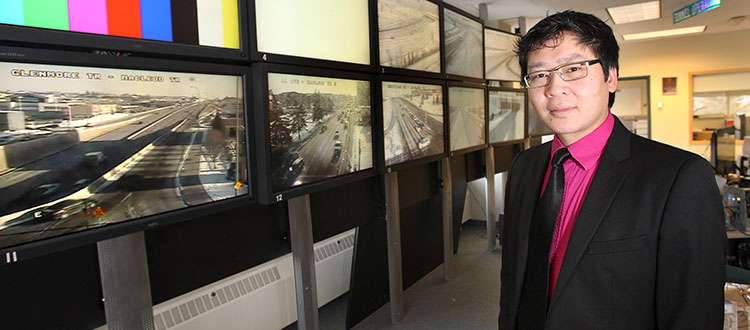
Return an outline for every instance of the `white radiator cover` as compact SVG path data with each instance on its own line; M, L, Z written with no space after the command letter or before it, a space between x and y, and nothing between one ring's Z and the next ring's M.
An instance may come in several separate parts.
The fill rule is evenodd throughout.
M284 328L297 320L294 273L291 253L239 273L157 305L153 306L154 324L156 330L180 330L231 329L276 330ZM348 291L350 278L355 236L355 228L314 244L316 278L319 308ZM106 325L96 329L105 330Z

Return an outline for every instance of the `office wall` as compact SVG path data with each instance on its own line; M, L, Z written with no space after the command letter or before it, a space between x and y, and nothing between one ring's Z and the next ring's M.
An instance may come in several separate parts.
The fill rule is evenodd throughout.
M651 76L651 133L654 140L697 153L708 159L710 154L706 144L691 144L689 123L690 113L690 101L688 74L690 72L750 67L750 32L746 30L736 32L664 39L637 42L621 43L620 60L620 77ZM677 77L677 93L673 95L662 95L661 82L663 77ZM660 110L657 106L660 102L664 105Z

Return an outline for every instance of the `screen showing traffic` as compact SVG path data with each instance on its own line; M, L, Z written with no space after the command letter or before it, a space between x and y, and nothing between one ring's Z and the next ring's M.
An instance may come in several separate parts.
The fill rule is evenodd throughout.
M380 0L378 4L379 38L380 65L385 66L440 73L440 26L438 5L425 0Z
M446 73L477 78L484 78L483 53L483 32L482 24L448 9L444 9L444 28L446 60Z
M439 85L393 82L382 82L383 109L384 147L385 164L388 166L439 154L444 153L444 142L443 87Z
M288 74L276 73L268 73L268 87L269 109L268 118L271 152L272 182L274 193L288 188L368 169L373 167L371 104L371 83L367 81Z
M489 90L489 131L490 143L518 140L524 138L524 132L525 94L522 92Z
M247 168L243 80L239 76L1 62L0 67L0 221L0 248L180 209L249 194Z
M459 150L480 145L485 143L485 108L484 89L461 87L449 87L448 97L449 107L450 147L451 151Z

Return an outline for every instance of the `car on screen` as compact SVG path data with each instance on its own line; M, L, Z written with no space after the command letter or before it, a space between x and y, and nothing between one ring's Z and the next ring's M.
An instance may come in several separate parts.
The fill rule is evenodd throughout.
M304 160L302 157L298 157L289 165L288 169L287 178L292 179L296 178L302 171L304 167Z
M98 203L97 201L90 199L74 199L70 200L64 200L48 206L40 207L25 213L20 216L5 223L0 229L20 225L33 225L50 221L62 220L81 212L88 214L97 207Z
M342 145L340 140L336 140L334 144L334 149L333 156L331 162L334 163L338 162L339 161L342 149Z
M93 200L83 199L73 199L71 200L64 200L54 204L42 210L45 215L49 214L53 219L51 220L61 220L69 217L72 215L82 212L87 214L97 207L97 202Z
M85 165L91 168L93 168L97 167L104 161L105 157L103 152L99 151L95 151L93 152L89 152L84 155L83 161Z
M33 195L44 196L50 195L51 194L55 192L60 188L60 184L58 183L50 183L46 184L43 184L36 187L33 192Z
M428 137L423 137L418 143L418 148L421 149L422 149L429 145L430 141L430 138Z

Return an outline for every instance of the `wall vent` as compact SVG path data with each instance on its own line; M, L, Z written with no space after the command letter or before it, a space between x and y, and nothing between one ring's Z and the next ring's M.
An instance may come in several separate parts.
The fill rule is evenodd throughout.
M343 238L330 243L318 248L314 250L315 259L315 263L320 262L336 254L353 246L354 244L354 235L350 235Z
M250 329L259 330L274 330L281 329L296 321L294 270L291 253L283 256L159 304L153 307L154 326L156 330L203 330L207 329L240 330ZM318 305L322 306L348 291L355 240L355 228L313 244L318 296ZM107 330L106 324L96 330Z
M185 303L158 314L154 315L154 323L157 330L164 330L169 329L188 320L254 291L282 279L276 266L269 269L254 273L235 282L205 294Z

